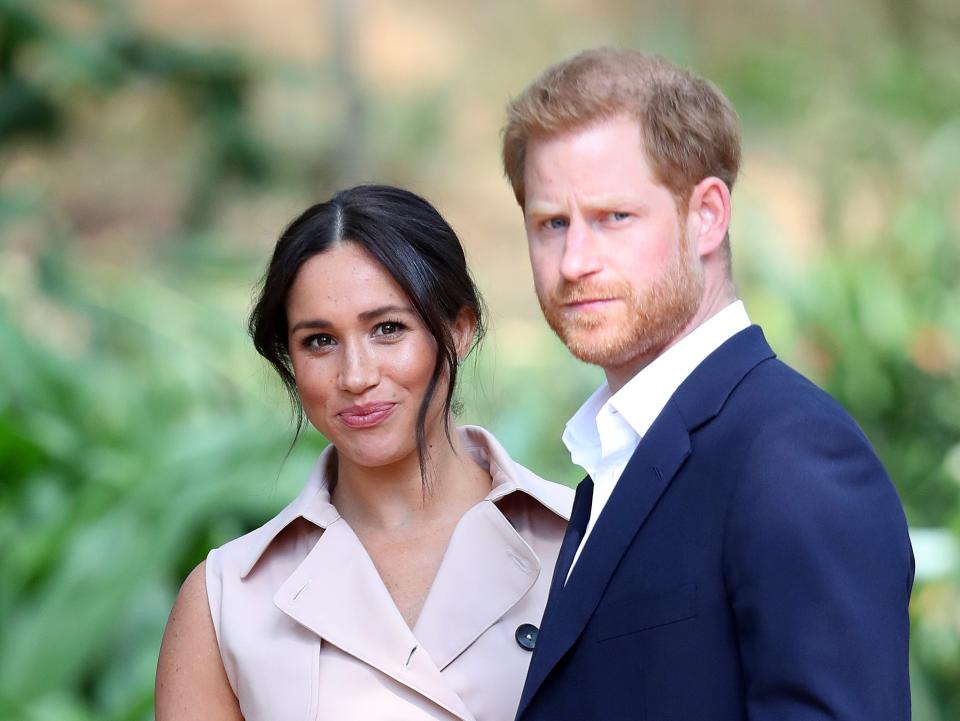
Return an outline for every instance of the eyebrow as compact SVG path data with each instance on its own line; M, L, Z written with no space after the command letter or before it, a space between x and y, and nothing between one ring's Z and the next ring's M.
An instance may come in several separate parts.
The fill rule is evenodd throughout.
M357 318L362 322L368 321L381 316L392 313L413 313L412 309L408 306L394 305L384 305L358 314ZM329 328L334 324L327 320L318 318L299 321L291 327L289 333L292 334L303 329L309 329L320 330Z
M535 216L536 217L561 215L565 212L560 206L555 204L535 201L529 204L524 210L524 215L527 217Z
M408 306L402 305L386 305L361 313L357 316L360 321L368 321L380 316L393 313L413 313L412 309Z
M641 209L646 208L645 204L635 199L631 199L625 196L607 196L587 199L584 204L586 208L590 210L607 209L621 207L625 207ZM558 204L542 201L532 201L524 211L525 217L544 217L565 216L569 213L566 208Z

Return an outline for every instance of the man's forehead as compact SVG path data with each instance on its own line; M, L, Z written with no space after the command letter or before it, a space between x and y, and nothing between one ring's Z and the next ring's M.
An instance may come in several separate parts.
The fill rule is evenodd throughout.
M616 113L612 115L593 118L586 122L548 132L532 134L528 139L525 152L527 157L545 148L561 146L587 148L605 145L610 142L611 133L617 136L616 140L621 144L625 142L644 148L643 135L640 122L628 113Z

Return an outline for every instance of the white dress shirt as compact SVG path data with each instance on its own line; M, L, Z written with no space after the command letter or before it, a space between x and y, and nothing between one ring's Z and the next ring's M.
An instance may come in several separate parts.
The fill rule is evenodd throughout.
M584 536L571 565L571 572L618 480L642 438L679 386L701 362L728 339L751 324L742 302L738 300L725 307L661 354L612 396L607 382L597 389L567 423L562 439L570 452L572 462L582 467L594 482L591 512Z

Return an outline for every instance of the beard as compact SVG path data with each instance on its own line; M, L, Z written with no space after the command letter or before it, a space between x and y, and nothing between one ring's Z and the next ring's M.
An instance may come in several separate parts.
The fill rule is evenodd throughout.
M696 313L703 295L704 280L701 268L693 262L693 251L683 239L674 260L648 287L639 291L626 281L602 283L571 283L564 281L549 294L538 293L538 299L545 318L552 329L575 357L585 362L607 368L621 367L636 360L652 360L677 338ZM564 309L566 304L597 298L617 298L611 307L589 312L580 312Z

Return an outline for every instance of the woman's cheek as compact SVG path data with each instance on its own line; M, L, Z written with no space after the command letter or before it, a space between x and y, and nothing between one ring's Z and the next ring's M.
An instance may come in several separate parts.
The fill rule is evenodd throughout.
M308 362L294 368L298 392L305 414L313 426L322 433L327 425L325 417L325 411L329 394L322 380Z
M410 344L399 353L395 355L390 364L394 378L402 384L409 387L426 386L430 379L435 361L435 352L430 352L430 349L422 344Z

